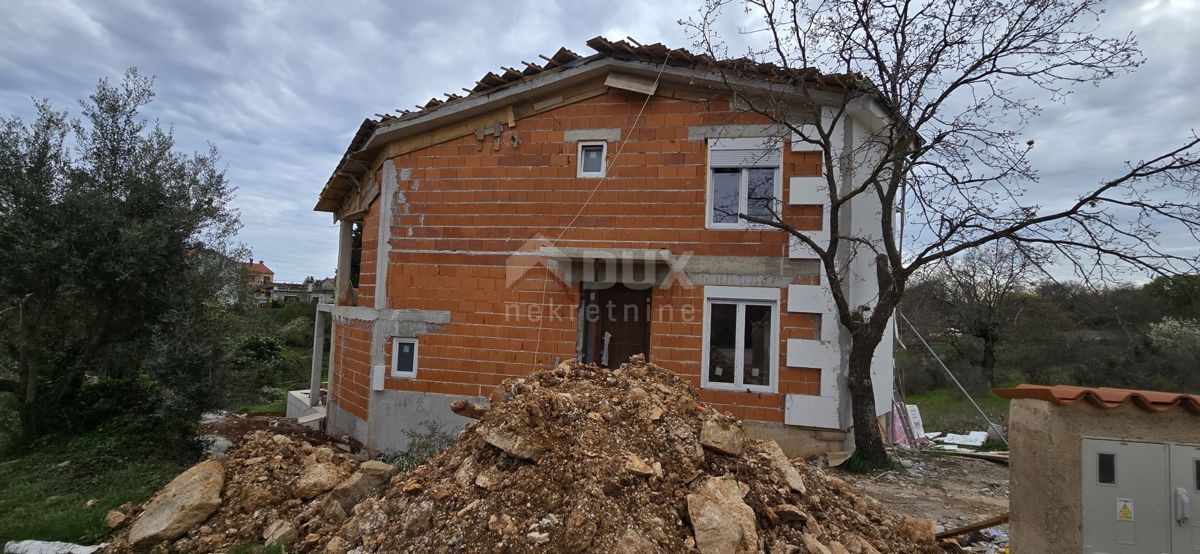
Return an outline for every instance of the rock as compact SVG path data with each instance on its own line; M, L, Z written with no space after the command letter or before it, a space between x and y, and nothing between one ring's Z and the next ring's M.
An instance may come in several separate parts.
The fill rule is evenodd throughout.
M544 544L549 541L549 534L545 532L538 532L534 531L528 533L527 536L528 539L535 544Z
M788 504L784 504L773 507L773 511L781 522L805 522L810 518L801 509L794 505Z
M744 432L736 421L711 418L703 422L699 439L701 445L721 453L736 456L742 452L744 441Z
M916 542L934 544L936 532L936 524L935 520L904 517L900 523L900 533L904 536Z
M536 462L543 451L543 447L534 441L528 440L510 431L492 426L478 427L477 431L487 443L501 450L512 457L528 461Z
M758 538L754 511L743 500L741 485L732 476L720 477L709 477L692 493L687 496L688 513L695 533L696 546L702 554L756 552L758 548Z
M318 447L313 451L312 456L313 460L319 463L329 462L332 460L333 450L327 447Z
M907 469L911 469L916 465L913 461L909 459L899 459L899 463L903 468Z
M829 549L818 541L812 534L804 533L801 537L802 544L808 553L813 554L832 554Z
M90 499L85 502L85 507L87 508L91 508L96 506L99 502L99 500L95 499Z
M653 542L642 536L632 529L627 529L617 542L612 552L615 554L655 554L658 550Z
M626 452L625 470L636 475L647 476L655 474L654 468L632 452Z
M831 553L832 554L850 554L846 548L841 543L834 541L829 543L828 547Z
M20 541L9 541L3 545L3 553L8 554L89 554L106 549L108 543L92 546L87 546L70 543L33 540L24 540Z
M340 502L338 499L332 497L332 492L330 497L326 497L320 509L319 514L323 521L327 523L338 524L344 521L349 517L349 513Z
M389 479L395 469L393 465L375 460L372 460L361 463L359 467L359 472L363 473L364 475L373 479L378 479L381 483Z
M298 538L298 531L293 523L283 520L276 520L267 527L263 534L264 543L268 546L288 546L295 542Z
M350 513L356 505L369 495L373 489L385 483L390 471L384 476L380 476L380 471L372 470L371 474L363 472L360 465L360 471L353 474L344 481L338 484L329 494L329 498L338 503L346 513Z
M767 440L763 446L773 467L779 472L784 481L790 489L800 494L805 494L806 490L803 480L799 472L790 461L776 442L772 440Z
M342 481L344 474L337 466L327 462L308 464L295 484L294 495L302 499L308 499L313 498L332 489Z
M588 549L597 530L598 526L595 520L584 506L578 506L567 515L563 532L566 542L564 546L566 551L572 553L582 552Z
M110 530L121 526L128 520L127 514L116 510L110 510L106 515L104 520L105 524Z
M224 484L224 470L218 460L208 460L192 467L174 479L147 503L142 513L134 522L127 537L132 546L148 545L180 537L193 527L205 521L221 505L221 494Z
M423 486L418 482L414 481L410 481L404 484L403 489L402 489L404 493L413 494L418 493L423 490Z
M270 438L274 443L280 446L290 444L292 443L291 439L285 436L280 434L275 435Z
M506 536L515 533L518 529L511 516L504 514L498 516L494 514L489 517L487 524L488 529L502 536Z
M464 399L453 401L450 406L452 411L457 415L468 418L478 420L488 413L489 407L479 405Z
M325 552L332 554L344 554L347 550L344 539L337 536L335 536L330 539L325 548Z
M878 550L875 548L862 537L858 535L849 535L848 537L844 537L846 544L846 548L850 554L879 554Z

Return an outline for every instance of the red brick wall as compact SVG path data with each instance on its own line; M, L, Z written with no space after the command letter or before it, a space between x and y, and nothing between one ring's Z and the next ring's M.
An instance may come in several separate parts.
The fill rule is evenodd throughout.
M347 324L337 324L335 333L333 348L333 370L331 386L335 403L362 419L366 419L367 415L370 386L370 357L372 333L369 323L360 322Z
M486 396L493 386L510 377L575 355L577 317L568 308L579 304L579 294L536 267L511 287L506 279L506 257L534 236L561 237L558 247L666 248L677 254L728 256L787 256L787 239L780 231L705 231L706 142L686 140L688 126L762 122L752 115L728 112L725 101L698 102L654 97L634 131L630 131L645 96L615 90L602 96L516 121L519 146L512 149L507 129L499 151L494 150L489 136L480 150L473 134L393 158L397 168L411 168L411 178L397 184L405 200L394 209L388 282L388 307L450 311L452 322L439 332L420 336L418 379L387 379L389 389ZM652 319L651 358L699 385L702 305L702 288L677 286L653 291L654 314L659 317L665 305L677 308L675 318ZM817 394L820 371L784 366L786 338L816 338L816 318L782 312L780 331L780 395L703 391L704 399L745 418L782 422L783 392ZM564 130L617 127L627 141L618 157L621 142L608 143L607 179L576 179L576 144L564 142ZM365 220L360 305L372 305L378 205ZM820 158L811 154L793 154L784 148L783 191L790 176L820 174ZM801 229L816 229L822 221L819 206L788 207L784 212ZM347 368L352 386L337 395L352 401L361 392L361 409L366 409L366 388L357 388L356 369ZM682 307L691 306L695 322L682 322ZM558 310L558 317L533 317L540 311Z

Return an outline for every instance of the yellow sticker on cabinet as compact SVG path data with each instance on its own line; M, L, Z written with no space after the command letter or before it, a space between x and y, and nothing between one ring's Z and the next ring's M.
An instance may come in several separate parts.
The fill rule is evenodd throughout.
M1133 499L1128 498L1117 498L1117 520L1122 521L1135 521Z

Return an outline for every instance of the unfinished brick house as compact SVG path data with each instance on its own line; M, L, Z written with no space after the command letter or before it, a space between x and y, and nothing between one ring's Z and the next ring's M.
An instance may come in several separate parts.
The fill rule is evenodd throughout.
M774 207L817 237L828 236L820 154L765 117L740 109L717 73L686 51L597 39L587 42L596 53L585 58L563 48L544 62L485 76L465 95L433 100L417 111L364 121L319 197L315 210L331 213L341 227L336 303L318 315L333 320L328 387L322 396L318 361L312 388L291 412L308 414L325 402L327 431L351 435L377 450L403 448L412 432L434 423L453 428L466 423L447 408L453 399L485 397L504 380L572 358L614 367L638 353L692 381L706 402L746 420L749 434L774 438L792 454L847 449L850 421L842 335L816 260L783 232L745 222L737 216ZM876 402L881 415L891 410L892 354L890 337L875 356ZM878 205L863 197L842 219L860 227L878 223ZM874 295L872 278L851 283L850 298L866 303ZM850 142L860 127L849 123L841 131ZM849 261L857 273L874 275L861 261ZM314 360L323 357L318 339Z

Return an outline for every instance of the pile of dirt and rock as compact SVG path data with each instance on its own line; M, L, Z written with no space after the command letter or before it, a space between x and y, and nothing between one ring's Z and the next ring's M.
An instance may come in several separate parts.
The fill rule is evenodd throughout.
M156 503L172 502L161 492L112 543L115 549L156 545L179 551L214 551L253 541L279 544L296 551L363 552L459 551L674 552L811 552L815 553L938 552L931 521L912 519L893 512L802 461L790 461L774 442L748 439L737 419L700 404L695 390L672 372L636 359L615 371L571 362L507 381L493 392L490 408L458 403L454 411L477 418L451 448L421 466L386 483L390 468L378 462L361 463L323 448L277 436L254 434L222 462L206 462L210 473L223 468L223 500L176 537L138 531ZM220 490L213 479L191 478Z

